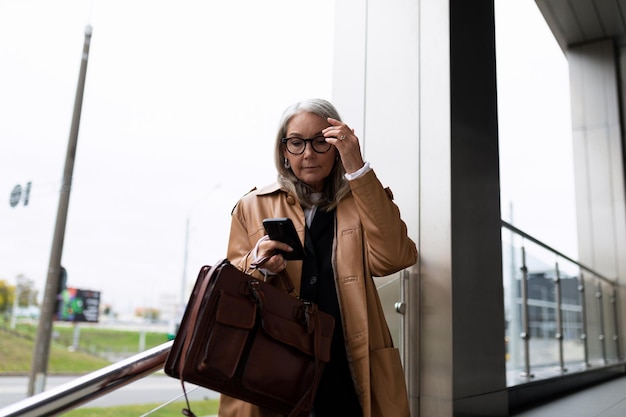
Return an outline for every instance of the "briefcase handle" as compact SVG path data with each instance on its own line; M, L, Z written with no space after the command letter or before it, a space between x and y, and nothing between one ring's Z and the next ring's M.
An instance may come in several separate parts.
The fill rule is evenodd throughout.
M287 293L296 295L295 289L293 283L286 270L284 270L278 274L282 281L287 291ZM250 268L253 269L259 269L274 255L272 254L266 255L258 259L251 263Z

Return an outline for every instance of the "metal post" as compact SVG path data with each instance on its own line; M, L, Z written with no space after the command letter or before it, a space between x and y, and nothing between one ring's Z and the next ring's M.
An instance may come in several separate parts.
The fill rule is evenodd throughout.
M138 352L142 352L145 351L146 347L146 330L145 326L142 326L140 333L138 349Z
M583 343L583 348L584 356L583 367L590 367L588 346L587 327L586 299L585 292L585 284L584 275L581 269L579 273L579 281L578 290L580 295L581 311L581 333L580 337Z
M614 318L614 332L613 339L615 343L616 347L616 360L621 360L621 352L619 340L619 316L617 304L617 289L613 285L610 301L612 305L613 314Z
M564 350L563 323L562 300L562 290L561 285L560 272L558 262L555 262L555 269L556 275L554 280L555 284L556 307L557 329L556 337L558 341L559 355L559 364L561 372L566 372L567 370L564 366Z
M606 349L605 325L604 316L603 299L602 286L600 281L596 281L596 292L595 296L598 301L598 310L600 326L600 333L599 337L600 345L602 353L602 359L604 364L607 364Z
M77 351L79 350L80 340L80 327L78 322L74 322L73 331L73 342L72 347L73 351Z
M529 322L528 299L528 271L526 261L525 247L522 245L522 265L521 269L522 273L521 287L522 305L522 327L523 331L520 335L524 343L524 371L521 375L524 377L531 378L535 376L530 373L530 349L529 345L530 337Z
M516 260L516 249L514 243L515 234L511 229L510 238L510 256L511 260L510 265L510 273L509 286L510 290L509 301L510 308L509 337L510 338L507 342L508 351L511 369L517 369L521 366L520 361L520 347L516 340L514 340L514 335L521 333L520 326L520 322L518 319L517 309L518 301L520 296L518 286ZM513 219L512 212L512 203L511 206L511 223Z
M69 140L67 150L56 221L44 295L40 315L31 369L28 387L28 396L44 391L49 356L54 310L60 276L63 245L68 209L74 163L75 158L82 105L92 27L88 25L85 30L85 36L78 83Z

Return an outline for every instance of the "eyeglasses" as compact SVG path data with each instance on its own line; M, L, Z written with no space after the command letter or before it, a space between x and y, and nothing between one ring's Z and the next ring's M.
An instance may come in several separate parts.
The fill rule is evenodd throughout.
M304 153L308 141L316 153L324 153L330 150L332 144L326 141L324 136L317 136L317 137L306 139L294 137L287 138L283 138L282 141L286 146L288 152L292 154L297 155Z

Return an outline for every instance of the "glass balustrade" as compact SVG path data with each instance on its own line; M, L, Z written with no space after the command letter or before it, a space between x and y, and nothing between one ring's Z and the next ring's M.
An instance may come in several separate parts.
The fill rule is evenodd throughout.
M507 223L503 222L502 236L503 260L503 284L504 290L507 385L512 386L536 380L585 370L589 368L618 362L620 358L618 339L616 285L612 280L568 257Z

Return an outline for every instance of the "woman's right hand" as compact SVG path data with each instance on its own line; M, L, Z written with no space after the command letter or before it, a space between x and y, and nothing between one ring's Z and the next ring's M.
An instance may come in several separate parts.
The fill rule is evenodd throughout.
M263 237L257 245L257 257L255 261L256 268L262 268L273 274L277 274L286 269L287 262L282 255L278 251L290 252L294 250L288 245L282 242Z

